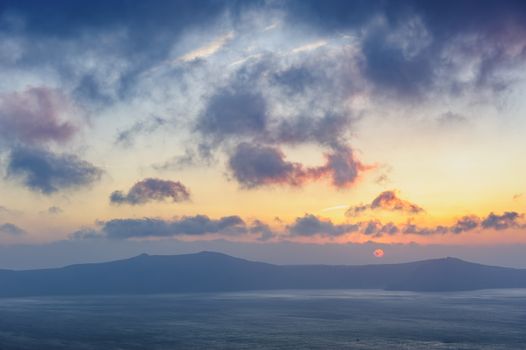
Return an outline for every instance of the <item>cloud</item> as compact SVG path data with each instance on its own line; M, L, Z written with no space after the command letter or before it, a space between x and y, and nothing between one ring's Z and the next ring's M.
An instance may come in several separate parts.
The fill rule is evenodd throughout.
M424 211L424 209L417 205L406 200L404 200L398 197L396 191L389 190L381 193L369 204L365 204L351 207L347 210L346 215L350 216L354 216L358 215L362 212L369 210L376 210L378 209L390 211L398 211L407 213L412 214L416 214L420 213Z
M57 214L61 214L63 211L60 207L56 206L52 206L48 208L47 212L50 214L57 215Z
M237 88L223 90L218 92L209 99L205 109L198 119L196 128L199 132L212 138L217 142L223 141L227 138L235 138L239 136L254 136L265 132L267 126L268 118L267 103L261 94L247 91L243 91L244 89Z
M163 171L170 170L181 170L189 167L196 166L209 166L214 163L213 155L210 146L202 143L197 146L197 150L190 148L186 148L184 153L180 155L175 156L168 160L158 164L153 164L152 166L154 169Z
M400 40L389 40L392 33L392 28L386 28L378 29L367 37L363 43L364 65L364 72L369 81L377 86L400 95L409 96L413 98L417 97L429 87L433 83L434 66L429 56L431 54L427 48L414 48L412 53L407 52L408 48L400 44ZM405 34L408 36L415 35L417 31L420 33L425 33L425 27L421 28L411 28L415 33ZM417 42L421 38L415 37L409 37Z
M510 83L501 73L523 61L524 34L526 30L526 7L523 2L515 0L501 1L465 1L461 3L451 0L442 1L438 3L412 0L399 1L395 4L382 1L354 2L329 1L322 3L307 0L287 2L286 15L289 23L300 23L325 36L341 33L360 33L361 72L378 93L415 100L432 95L435 91L457 94L468 88L498 90ZM461 73L469 69L472 73L468 79Z
M381 236L387 235L392 236L398 234L401 230L396 224L392 223L383 224L376 220L375 221L371 221L361 224L363 234L368 236L372 236L376 238L383 237Z
M228 164L233 176L240 185L245 188L253 188L262 186L280 184L294 186L299 186L309 181L313 181L323 177L330 177L334 186L338 188L343 188L352 185L358 177L359 172L367 168L354 159L352 151L346 148L341 148L331 153L326 154L326 164L318 167L306 167L299 163L287 161L283 153L278 148L256 144L240 143L235 149L229 160Z
M168 120L158 117L151 117L151 118L137 122L127 129L120 132L118 134L115 141L115 144L125 147L129 147L133 145L138 135L145 134L152 134L160 128L168 124Z
M201 141L200 146L208 144L207 148L213 152L220 150L229 152L229 166L234 178L239 181L242 187L249 188L279 183L299 186L306 182L322 177L330 177L334 186L338 188L350 187L358 177L360 172L368 168L357 161L347 140L351 117L351 112L341 110L334 104L323 102L318 91L304 92L311 87L322 88L321 81L330 82L313 67L300 65L283 69L273 56L264 58L256 63L243 66L231 76L226 86L222 86L218 91L205 100L205 107L195 123L195 130ZM316 144L321 146L326 158L326 165L308 168L299 163L287 162L281 150L281 145L298 145L301 144ZM287 106L281 90L276 90L275 85L281 87L293 94L302 91L300 99L294 106ZM178 167L185 164L191 164L194 157L173 158L168 164ZM278 112L286 109L297 111L293 114Z
M287 161L284 154L278 149L268 146L263 146L246 143L242 143L237 146L228 163L234 177L240 184L246 188L252 188L272 184L285 184L297 186L303 183L309 176L301 164Z
M235 235L247 232L246 224L239 216L227 216L217 219L211 219L207 216L203 215L197 215L195 216L187 216L171 221L150 218L138 219L115 219L104 223L102 231L107 238L116 239L141 238L152 237L166 237L182 235L198 236L208 234L214 234L218 233Z
M334 224L328 219L321 219L311 214L306 214L304 217L296 218L295 222L287 227L288 232L294 236L313 236L317 235L333 237L349 233L355 232L359 229L359 225L353 224L342 224L340 225Z
M492 212L481 222L481 226L486 229L504 230L510 228L515 228L520 226L517 220L523 216L516 212L505 212L501 215L497 215Z
M320 211L323 212L332 211L336 211L346 209L348 209L348 205L343 204L341 205L337 205L329 207L324 208Z
M399 199L394 191L383 191L379 196L374 199L370 205L371 209L380 209L391 210L404 211L412 213L418 213L423 211L423 209L415 204L405 200Z
M204 239L217 239L215 235L231 239L265 241L293 240L300 238L324 238L329 239L341 237L350 234L379 238L387 236L391 237L401 235L419 236L454 235L463 234L476 229L489 229L504 230L514 228L526 228L519 220L523 215L513 212L506 212L501 215L491 213L483 221L475 216L465 216L461 218L453 225L421 226L410 222L399 224L391 222L383 223L378 220L339 223L335 223L330 219L308 214L296 218L288 224L283 222L279 219L275 220L276 227L258 219L247 222L237 215L225 216L215 219L200 214L192 216L185 216L169 220L154 218L134 218L114 219L104 222L99 222L100 229L83 228L71 234L70 239L136 239L158 237L163 238L185 236L200 237Z
M320 40L314 42L303 45L293 49L292 52L293 53L299 53L307 51L311 51L327 45L327 42L324 40Z
M27 232L19 227L11 223L5 223L1 225L0 226L0 232L1 234L5 234L11 236L16 236L25 235Z
M274 73L272 77L272 81L286 88L287 92L294 95L300 93L304 93L306 89L316 83L317 81L315 74L312 70L300 65L301 66L293 66L281 71Z
M96 239L98 239L102 238L102 236L100 232L96 230L87 228L83 228L83 229L78 230L70 234L69 238L73 240Z
M65 94L59 90L47 87L31 87L21 91L0 94L0 150L4 149L8 152L6 174L7 178L15 178L32 190L48 194L64 189L72 188L91 184L101 176L101 170L74 155L58 155L47 150L50 144L64 144L70 141L79 130L79 125L73 122L79 111Z
M248 231L251 233L255 233L259 235L258 240L261 241L266 241L274 237L275 237L276 233L269 225L259 220L255 220L252 224Z
M66 1L58 1L45 5L38 2L22 2L8 0L1 3L0 17L4 19L0 33L16 42L15 49L9 56L14 56L8 63L16 68L32 72L36 69L46 72L46 77L60 77L64 85L70 86L80 100L90 105L104 105L129 97L135 92L136 84L151 68L173 60L174 48L181 44L183 34L216 25L230 13L236 14L243 8L252 7L247 2L218 2L214 0L201 0L197 2L163 0L147 6L130 2L126 0L116 0L111 3L101 0L93 0L89 6L82 4L72 6ZM237 15L230 18L233 23L237 22Z
M485 229L504 230L514 228L524 228L525 226L518 221L524 216L516 212L505 212L501 215L491 213L484 218L473 215L466 215L457 220L456 223L450 226L440 225L433 227L421 227L411 223L399 226L400 231L404 234L427 236L434 235L441 235L449 233L457 235L479 229Z
M148 178L135 183L127 193L120 191L113 192L110 196L110 202L114 204L122 204L139 205L154 201L160 202L170 198L172 202L179 202L188 201L190 198L190 192L181 182L152 178Z
M345 148L344 134L349 128L351 122L351 118L341 114L327 113L320 117L316 118L303 115L291 118L280 120L273 130L268 131L268 142L271 142L295 145L305 143L315 143L332 149Z
M431 227L420 227L416 225L412 224L407 224L402 228L401 232L404 234L417 235L421 236L442 235L446 234L450 231L448 227L440 225L439 226Z
M457 234L473 230L479 227L480 223L480 219L476 216L472 215L468 216L465 216L458 220L450 229L451 233Z
M180 61L181 60L185 62L192 61L196 59L205 58L214 54L224 46L231 40L235 37L233 32L230 32L217 38L208 44L197 49L189 52L180 57Z
M337 148L332 152L326 154L327 161L326 165L318 169L329 174L332 178L332 184L338 188L343 188L351 186L358 178L360 172L369 168L371 168L363 165L354 158L354 155L351 149L347 147L342 146Z
M135 219L130 218L122 219L115 219L98 223L103 226L99 229L83 228L70 234L70 239L78 240L85 239L99 239L103 238L116 239L135 239L157 237L167 237L188 236L199 237L213 234L224 236L235 237L248 236L259 241L267 241L275 236L276 232L267 224L259 220L248 223L236 215L221 217L217 219L212 219L205 215L198 214L193 216L185 216L171 220L166 220L155 218L149 218Z
M90 185L99 180L102 174L102 170L74 155L66 154L55 154L45 150L40 150L28 148L16 148L9 153L7 169L7 178L13 178L18 180L31 190L48 195L62 190L75 189Z
M36 145L52 141L58 143L63 143L70 140L77 131L77 127L71 121L67 120L68 114L73 112L71 104L64 95L57 90L45 87L31 88L21 92L17 92L7 93L0 95L0 143Z

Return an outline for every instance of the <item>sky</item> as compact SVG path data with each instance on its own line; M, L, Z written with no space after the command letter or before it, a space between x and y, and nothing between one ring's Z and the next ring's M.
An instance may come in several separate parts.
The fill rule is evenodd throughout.
M500 265L526 267L526 137L526 69L526 2L509 0L401 1L366 0L171 1L92 0L0 1L0 268L33 268L121 258L144 252L168 254L206 250L220 251L250 259L281 263L385 263L451 256Z

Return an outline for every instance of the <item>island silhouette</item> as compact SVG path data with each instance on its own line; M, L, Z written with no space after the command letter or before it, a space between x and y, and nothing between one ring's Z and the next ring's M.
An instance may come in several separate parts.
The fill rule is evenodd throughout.
M174 293L221 292L259 290L297 289L377 289L401 291L436 292L463 291L499 288L526 288L526 269L519 269L482 265L449 257L445 258L397 264L349 265L277 265L246 260L215 252L204 252L191 254L175 255L151 255L143 254L128 259L101 263L79 264L58 268L30 270L0 270L0 297L63 295L141 294Z

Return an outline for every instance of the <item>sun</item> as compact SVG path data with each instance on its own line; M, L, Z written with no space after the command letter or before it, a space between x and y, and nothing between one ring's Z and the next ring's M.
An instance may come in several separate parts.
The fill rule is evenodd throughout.
M384 255L385 254L383 249L376 249L375 251L374 249L373 255L377 258L382 258Z

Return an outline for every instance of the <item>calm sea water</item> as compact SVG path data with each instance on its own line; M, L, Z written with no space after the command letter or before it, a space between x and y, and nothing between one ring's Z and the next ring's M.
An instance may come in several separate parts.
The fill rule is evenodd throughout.
M285 291L182 295L71 297L53 297L10 299L0 299L0 349L240 349L526 349L526 290L500 290L439 294L392 292L370 290L332 291Z

